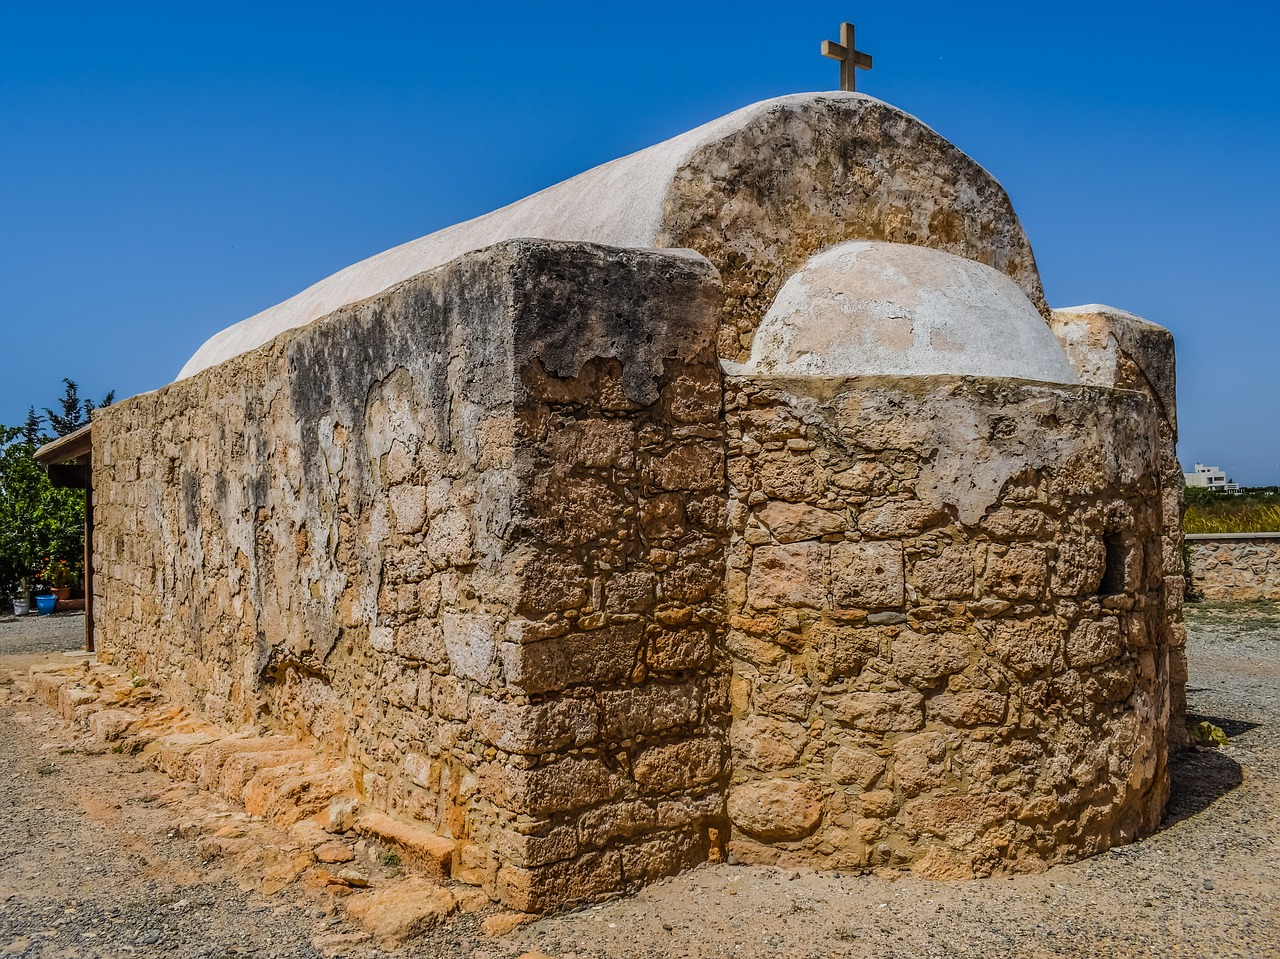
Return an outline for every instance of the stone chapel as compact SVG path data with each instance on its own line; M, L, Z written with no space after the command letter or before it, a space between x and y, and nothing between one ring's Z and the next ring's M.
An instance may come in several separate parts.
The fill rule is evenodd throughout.
M623 892L709 859L850 869L890 866L939 877L990 875L1085 856L1155 829L1168 794L1167 753L1184 736L1185 641L1173 341L1167 330L1110 306L1049 307L1030 245L1004 189L982 167L913 116L859 93L818 93L763 101L481 217L381 253L213 336L168 386L99 411L91 427L95 630L103 657L152 678L171 697L225 726L291 732L345 763L358 802L440 836L449 874L518 909L543 910Z

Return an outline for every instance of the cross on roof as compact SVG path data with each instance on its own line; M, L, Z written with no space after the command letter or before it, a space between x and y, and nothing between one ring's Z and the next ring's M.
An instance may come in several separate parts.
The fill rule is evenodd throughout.
M839 44L828 40L823 40L821 46L821 55L840 61L840 89L844 91L856 91L856 69L860 68L868 70L872 69L872 56L855 50L855 29L853 23L841 23L840 34L841 39Z

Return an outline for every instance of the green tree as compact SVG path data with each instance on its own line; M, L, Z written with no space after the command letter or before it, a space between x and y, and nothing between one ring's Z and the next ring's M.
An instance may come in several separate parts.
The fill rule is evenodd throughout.
M28 589L30 581L48 560L64 560L75 566L83 556L84 493L80 490L54 488L34 458L37 445L28 439L26 428L0 427L0 591L13 596Z
M98 405L87 399L81 399L78 393L78 385L69 378L63 378L64 394L57 402L60 411L44 408L47 419L56 436L65 436L88 424L94 410L100 407L109 406L114 400L114 391L110 391ZM28 415L28 428L35 414L33 409Z

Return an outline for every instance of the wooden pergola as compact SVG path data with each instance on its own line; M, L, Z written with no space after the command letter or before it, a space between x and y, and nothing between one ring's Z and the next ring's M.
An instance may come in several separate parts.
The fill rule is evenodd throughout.
M93 616L93 507L92 484L92 425L87 425L41 447L35 454L36 462L44 468L53 487L83 489L85 493L84 559L85 623L85 651L95 652Z

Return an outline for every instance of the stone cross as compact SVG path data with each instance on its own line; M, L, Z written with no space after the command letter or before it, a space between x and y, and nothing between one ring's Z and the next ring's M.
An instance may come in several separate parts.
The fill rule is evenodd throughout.
M872 69L872 56L855 50L855 28L852 23L841 23L840 34L841 39L839 44L828 40L823 40L821 46L821 54L826 57L840 61L840 89L844 91L856 91L856 69L860 68L868 70Z

